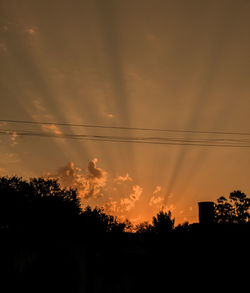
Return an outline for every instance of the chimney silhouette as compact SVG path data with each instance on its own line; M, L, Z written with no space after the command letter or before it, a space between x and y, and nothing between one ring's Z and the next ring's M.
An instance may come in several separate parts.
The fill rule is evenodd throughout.
M213 224L214 222L214 203L210 201L203 201L205 202L200 202L198 203L199 209L199 223L202 224Z

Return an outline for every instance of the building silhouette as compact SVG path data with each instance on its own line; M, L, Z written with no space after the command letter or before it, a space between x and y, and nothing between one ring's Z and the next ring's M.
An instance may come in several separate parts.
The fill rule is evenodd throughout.
M199 209L199 223L202 224L210 224L214 223L214 203L211 201L203 201L205 202L200 202L198 203Z

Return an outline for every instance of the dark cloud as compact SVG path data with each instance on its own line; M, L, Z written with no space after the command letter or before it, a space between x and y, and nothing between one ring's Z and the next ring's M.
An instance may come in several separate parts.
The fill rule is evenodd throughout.
M73 162L68 163L67 165L60 168L53 174L46 174L48 178L58 179L60 184L65 187L77 188L79 196L83 199L89 199L97 196L101 196L101 192L102 188L106 185L107 172L100 168L96 167L96 164L98 160L95 158L88 163L88 167L85 174L81 168L76 167Z

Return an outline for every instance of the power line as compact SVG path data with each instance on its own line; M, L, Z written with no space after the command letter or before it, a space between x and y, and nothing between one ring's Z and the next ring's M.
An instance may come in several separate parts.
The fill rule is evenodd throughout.
M246 148L250 148L250 144L246 144L218 143L208 143L205 141L201 143L200 141L195 141L183 139L184 140L176 140L165 138L156 138L160 141L153 141L148 138L128 137L121 137L96 135L74 134L52 134L41 132L22 131L6 130L0 130L0 135L8 135L10 136L14 134L17 136L21 136L28 137L26 136L53 138L73 139L80 140L96 141L107 142L133 143L160 145L196 146L211 147L234 147L238 148L241 147Z
M1 134L16 134L25 136L26 135L37 135L53 137L68 138L87 138L92 137L90 138L105 139L103 138L110 139L135 140L150 140L157 141L157 140L164 141L179 142L198 143L222 143L220 142L229 143L249 143L250 145L250 140L246 140L229 138L218 138L214 139L214 138L199 139L187 138L189 139L183 138L161 137L147 137L139 136L141 137L122 136L100 135L77 134L70 134L66 133L66 134L62 132L59 134L53 133L55 134L50 134L43 132L32 132L27 130L7 129L0 129Z
M173 129L151 128L128 127L120 126L108 126L102 125L82 124L64 123L52 122L48 122L20 120L13 120L1 119L0 122L11 123L23 124L42 125L50 125L63 126L80 127L91 128L108 129L125 130L146 131L170 132L175 133L186 133L201 134L205 134L226 135L233 135L250 136L250 132L238 132L216 131L205 131L187 130Z

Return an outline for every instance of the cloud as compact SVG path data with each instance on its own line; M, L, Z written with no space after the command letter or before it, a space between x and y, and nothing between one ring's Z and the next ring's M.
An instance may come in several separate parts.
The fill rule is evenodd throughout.
M32 103L36 110L41 111L45 111L45 109L40 100L36 99L32 101Z
M55 120L53 116L47 110L42 99L41 99L37 97L31 101L31 103L28 108L28 111L33 119L33 120L38 122L43 121L51 121ZM63 133L58 125L52 123L50 124L44 124L40 126L42 131L53 134L59 136L61 136Z
M26 33L32 36L36 34L37 33L37 29L35 28L28 28L27 30L26 28Z
M160 186L156 186L155 190L153 191L153 195L150 199L149 204L149 206L158 206L163 203L164 199L164 197L162 196L157 195L162 189L162 187Z
M52 179L58 179L59 183L64 187L68 187L75 188L80 189L78 190L84 189L85 183L85 178L83 174L80 172L83 171L79 168L75 166L73 162L69 162L68 164L58 169L54 174L48 173L45 177Z
M163 211L169 212L167 211L175 212L176 210L176 206L173 204L169 204L171 205L164 205L162 209L163 209Z
M115 115L110 113L109 114L108 112L107 117L111 119L115 117Z
M160 186L156 186L155 190L154 190L153 194L156 194L162 190L162 187Z
M29 104L26 106L28 109L28 111L33 119L36 121L49 121L53 119L53 116L48 113L45 106L44 107L44 103L42 99L37 97L31 101L31 104Z
M131 181L133 180L129 175L127 172L125 176L117 176L114 180L117 184L121 184L122 182Z
M105 211L109 213L113 213L113 214L118 212L120 211L120 207L118 202L114 200L111 199L113 198L109 198L109 201L106 202L104 206Z
M152 196L149 202L149 206L152 206L161 204L163 202L164 198L160 196L155 196L154 194L153 198Z
M90 178L94 178L99 180L103 180L104 175L104 171L100 168L97 168L96 166L96 162L97 164L98 160L99 159L95 158L89 162L88 167L89 176Z
M16 138L18 137L18 136L16 132L17 131L13 131L12 133L11 131L10 138L12 147L13 146L17 144Z
M42 125L42 129L46 131L52 132L54 134L58 135L62 135L62 133L58 127L59 126L57 126L54 124L49 124L47 125Z
M130 177L128 173L127 172L125 176L118 176L112 180L116 184L114 188L112 185L109 189L109 195L111 195L104 205L104 208L106 212L121 216L125 214L135 208L136 202L140 200L143 190L143 188L138 185L132 184L133 179ZM125 192L126 196L120 196L125 194ZM127 184L122 184L122 183L126 183Z
M11 146L13 146L17 144L16 138L17 140L18 135L16 131L6 131L6 133L10 136Z
M87 168L86 173L83 173L82 169L75 166L73 162L68 163L66 166L60 168L53 174L47 174L46 177L53 179L58 179L59 183L64 187L69 188L69 187L73 188L77 188L79 196L84 199L88 199L93 197L102 196L101 190L106 184L107 172L100 168L96 167L96 164L98 160L95 158L89 162Z
M100 194L101 189L106 185L107 177L107 172L100 168L97 168L96 166L96 162L97 164L98 160L99 159L95 158L89 162L87 170L87 175L85 176L86 180L86 187L84 194L84 198L89 198L97 195Z
M123 207L125 211L129 211L133 208L135 207L135 202L139 200L143 191L143 188L138 185L136 185L132 187L133 191L129 196L128 198L122 198L120 202L122 209Z

